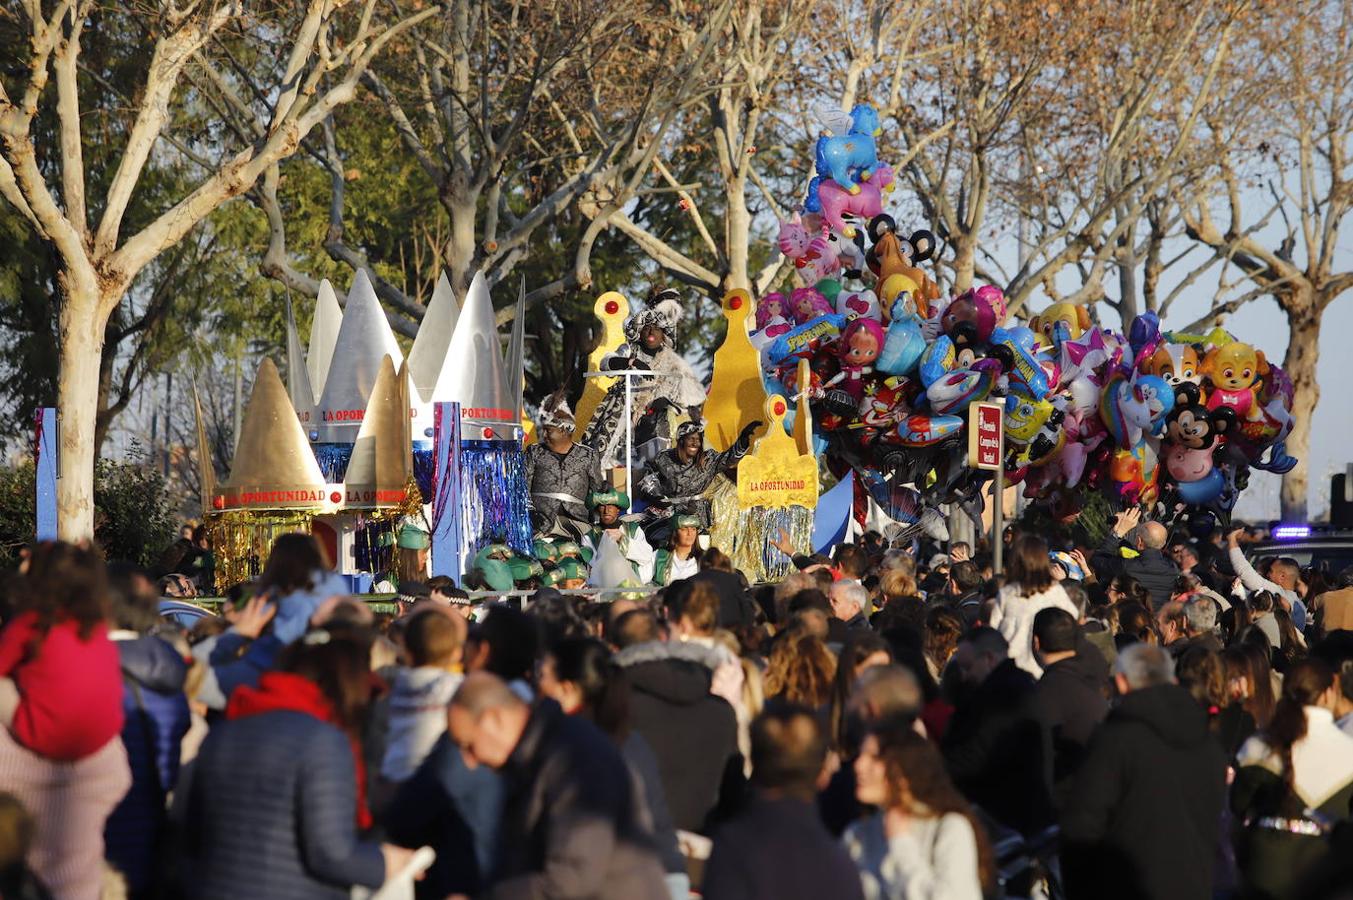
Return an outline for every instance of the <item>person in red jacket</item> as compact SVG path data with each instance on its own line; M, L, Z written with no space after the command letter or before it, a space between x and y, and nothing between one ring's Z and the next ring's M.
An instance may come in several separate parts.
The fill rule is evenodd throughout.
M120 734L123 724L121 672L118 651L107 635L108 597L105 568L92 550L61 542L43 542L34 548L11 592L12 616L0 631L0 718L16 742L38 755L54 761L72 762L91 756Z

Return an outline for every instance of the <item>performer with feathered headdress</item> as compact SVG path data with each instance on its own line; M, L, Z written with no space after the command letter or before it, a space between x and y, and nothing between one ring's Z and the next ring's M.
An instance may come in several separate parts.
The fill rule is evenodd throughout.
M647 443L636 455L647 460L671 445L667 421L669 408L696 416L706 397L705 388L689 365L674 349L675 329L683 315L678 292L666 288L652 296L646 309L631 318L624 326L627 343L614 354L602 360L602 368L615 371L629 369L652 371L652 376L633 377L632 422L636 432L636 448ZM624 464L622 445L624 434L625 383L623 378L616 381L599 404L582 440L600 454L603 466L610 467ZM651 428L639 428L646 416L651 416Z
M561 388L541 404L538 422L540 440L525 449L525 468L530 497L532 527L536 536L565 537L577 540L592 526L586 498L605 487L597 452L587 445L574 442L575 418Z

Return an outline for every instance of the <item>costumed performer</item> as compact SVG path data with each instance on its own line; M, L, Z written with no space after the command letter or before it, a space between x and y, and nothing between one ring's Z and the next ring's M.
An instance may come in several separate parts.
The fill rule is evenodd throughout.
M591 526L585 498L604 487L598 453L589 446L573 441L576 420L561 390L546 399L541 407L539 418L540 440L527 447L524 454L525 473L530 492L532 530L536 536L579 538Z
M705 388L689 365L674 349L675 329L683 314L678 292L665 288L652 296L646 309L630 319L624 327L627 344L601 361L601 368L608 371L635 370L652 371L653 376L632 377L631 413L637 461L650 459L669 446L668 408L695 416L706 398ZM622 376L609 388L588 425L582 441L600 454L603 466L607 468L625 464L620 448L624 435L625 380Z
M653 577L654 561L654 552L638 522L621 522L621 513L629 507L629 499L625 492L616 488L611 489L592 493L588 499L598 523L582 538L583 558L592 563L604 537L609 535L616 541L622 556L631 563L638 584L648 584Z
M727 470L733 468L749 452L751 435L764 423L758 420L745 426L732 446L720 453L703 447L704 427L700 421L683 422L677 427L676 444L672 449L664 451L651 461L638 487L640 497L649 503L650 537L664 538L673 513L686 512L695 516L701 529L707 531L712 524L711 503L704 495L711 483Z
M657 550L652 583L658 586L666 586L675 581L690 577L698 573L700 550L697 543L701 530L699 517L689 514L681 514L674 517L672 530L667 547Z

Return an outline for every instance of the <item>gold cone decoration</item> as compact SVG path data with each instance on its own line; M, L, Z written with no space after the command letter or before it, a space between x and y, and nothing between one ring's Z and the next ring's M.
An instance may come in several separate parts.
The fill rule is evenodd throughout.
M213 511L244 508L265 509L312 509L338 502L326 495L326 484L275 364L265 357L260 367L245 411L230 475L212 498Z
M216 494L216 479L210 446L207 438L204 420L196 385L193 384L193 395L200 490L200 498L204 516L211 512L212 499Z
M403 501L412 472L410 437L410 408L408 362L404 363L397 374L390 359L387 355L382 359L346 473L344 488L346 508L368 508L397 504Z
M706 423L706 438L712 448L721 452L733 445L742 429L757 418L757 412L765 402L766 394L762 377L760 356L748 337L747 320L753 309L752 297L746 290L734 289L725 294L721 308L727 323L726 334L722 343L714 353L712 379L703 412Z
M594 313L600 322L602 331L601 340L588 358L588 371L598 371L605 356L616 351L625 341L623 326L629 315L629 303L622 294L612 291L599 295L594 305ZM597 407L609 388L618 379L614 377L585 378L584 390L575 408L575 435L580 437L585 431Z

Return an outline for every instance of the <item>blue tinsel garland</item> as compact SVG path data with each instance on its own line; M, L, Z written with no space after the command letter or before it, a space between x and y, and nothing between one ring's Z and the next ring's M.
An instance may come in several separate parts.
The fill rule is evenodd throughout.
M426 500L433 497L433 484L435 477L435 469L434 446L431 441L414 441L412 455L413 474L421 495Z
M532 531L527 507L528 487L526 480L524 453L518 441L463 441L460 464L461 499L464 518L464 539L467 550L467 560L490 542L506 543L519 553L528 554L532 551Z

